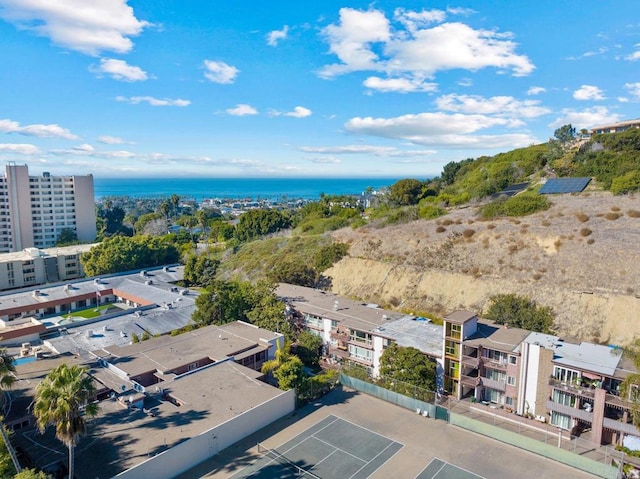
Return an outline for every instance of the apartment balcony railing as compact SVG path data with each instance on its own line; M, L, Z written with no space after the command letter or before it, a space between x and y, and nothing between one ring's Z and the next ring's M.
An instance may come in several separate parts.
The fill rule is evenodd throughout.
M484 377L481 377L480 379L483 386L496 390L504 392L506 389L506 381L499 381Z
M472 376L462 375L460 379L460 383L466 386L473 387L475 387L474 388L480 384L480 378L477 376Z
M627 423L608 418L605 417L603 421L603 427L615 431L636 436L640 435L640 431L631 423Z
M373 346L373 341L359 338L351 336L349 339L349 342L356 345L363 346L368 348L372 348Z
M547 400L546 405L548 411L553 411L579 419L587 422L592 423L593 419L593 413L586 410L558 403L551 400Z
M461 360L462 364L473 367L474 368L478 368L480 364L480 361L478 357L472 356L462 355Z
M506 359L502 360L491 359L491 358L486 357L482 357L482 361L485 366L488 367L495 369L505 370L506 372L507 366L508 364Z

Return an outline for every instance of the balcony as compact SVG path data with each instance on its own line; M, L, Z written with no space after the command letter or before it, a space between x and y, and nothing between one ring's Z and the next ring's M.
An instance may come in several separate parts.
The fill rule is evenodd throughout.
M481 378L481 381L482 385L488 388L504 392L506 389L506 381L499 381L484 377Z
M483 356L482 361L485 366L489 368L505 371L507 370L507 366L508 364L506 359L504 360L496 360L485 357L484 358Z
M631 423L626 423L605 417L603 421L603 427L615 431L636 436L640 434L640 431Z
M585 386L580 386L574 383L570 383L562 382L552 377L549 380L549 385L557 389L561 390L577 395L591 399L595 398L594 397L594 390L589 387Z
M480 364L480 359L476 356L472 356L462 355L461 360L462 364L466 366L469 366L474 368L478 368Z
M466 386L475 388L477 386L481 384L480 378L477 376L472 376L462 375L460 379L460 383Z
M548 411L554 411L566 415L591 423L593 422L593 413L582 409L557 403L551 400L547 400L546 405ZM617 421L610 420L610 421L617 422Z

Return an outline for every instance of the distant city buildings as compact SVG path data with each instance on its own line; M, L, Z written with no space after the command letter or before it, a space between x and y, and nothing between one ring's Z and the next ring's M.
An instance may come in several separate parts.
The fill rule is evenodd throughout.
M90 242L96 239L96 221L94 195L93 176L52 176L46 172L41 176L30 176L27 165L19 165L8 163L4 176L0 176L0 253L20 251L26 248L46 248L54 246L63 230L67 229L73 231L80 242Z

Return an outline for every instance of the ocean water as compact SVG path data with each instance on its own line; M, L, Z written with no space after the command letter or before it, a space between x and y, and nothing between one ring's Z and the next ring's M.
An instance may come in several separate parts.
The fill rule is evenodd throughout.
M104 178L94 177L95 199L126 196L138 198L149 198L168 197L175 193L182 197L200 200L207 198L230 198L275 199L290 198L317 199L322 193L330 195L353 194L360 194L370 187L375 190L392 185L398 178L262 178L258 179L238 178Z

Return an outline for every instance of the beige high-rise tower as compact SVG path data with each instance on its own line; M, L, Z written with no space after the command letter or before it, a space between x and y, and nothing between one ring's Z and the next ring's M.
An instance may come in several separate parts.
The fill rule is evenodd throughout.
M45 248L53 246L64 229L72 229L80 242L94 242L96 235L96 223L93 180L93 175L79 176L52 176L46 172L41 176L29 176L27 165L17 165L11 162L6 167L5 175L0 177L0 252L20 251L28 247Z

